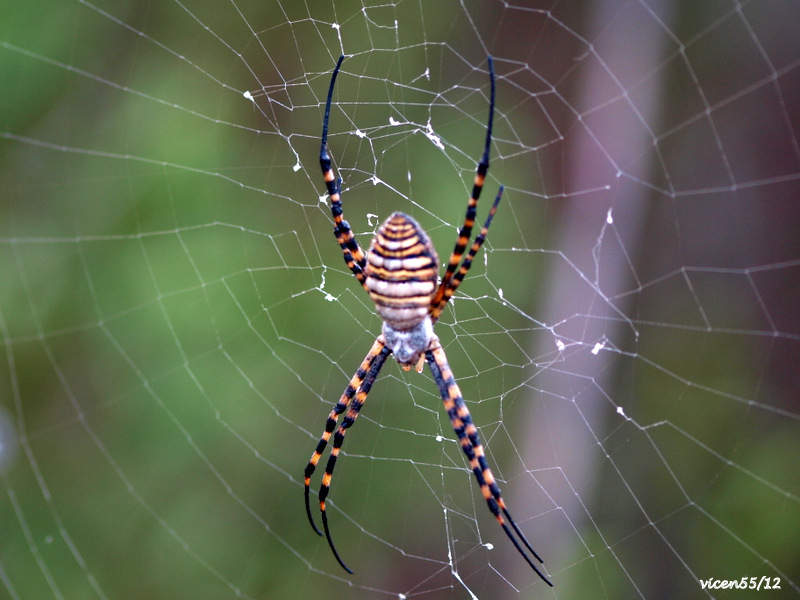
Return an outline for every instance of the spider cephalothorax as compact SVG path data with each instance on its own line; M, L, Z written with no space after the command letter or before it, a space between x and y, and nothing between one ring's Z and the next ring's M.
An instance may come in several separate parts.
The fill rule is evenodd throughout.
M414 366L421 372L424 362L428 363L454 430L490 510L516 548L538 575L549 585L553 585L542 573L514 536L512 530L534 558L542 562L508 512L486 458L479 436L433 327L445 306L462 281L484 241L503 192L501 186L483 226L467 251L475 221L478 201L488 169L494 107L495 85L492 59L488 59L491 88L489 117L484 152L478 165L464 222L442 279L438 281L438 260L436 252L426 233L413 218L396 211L380 226L366 254L362 250L343 215L340 193L341 181L334 175L327 146L328 123L335 81L343 60L341 56L332 75L324 115L320 154L320 163L330 200L336 236L348 267L369 294L383 323L382 331L327 419L325 430L305 469L305 501L308 518L315 531L321 535L311 514L309 493L310 479L332 435L334 439L319 493L319 500L325 536L339 564L352 574L339 555L331 538L325 505L335 464L347 430L354 422L387 357L392 353L406 371ZM346 411L342 423L337 420Z

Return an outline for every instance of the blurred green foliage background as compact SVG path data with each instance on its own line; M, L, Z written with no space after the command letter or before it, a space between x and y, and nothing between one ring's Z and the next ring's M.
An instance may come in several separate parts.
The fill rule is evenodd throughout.
M703 597L698 578L778 577L783 587L770 598L798 595L797 532L800 528L800 375L799 133L800 15L792 2L534 3L422 2L23 2L12 0L0 8L0 321L4 357L0 376L0 598L373 598L660 597ZM333 101L330 147L345 184L346 215L363 244L389 212L403 209L422 222L444 261L456 237L483 139L488 100L487 53L494 55L498 76L497 119L487 197L503 182L507 190L484 251L437 329L514 515L546 564L556 587L550 591L527 569L482 503L430 377L387 365L347 442L332 486L331 522L339 551L357 573L347 577L305 520L301 475L331 408L379 331L381 322L340 258L317 162L323 105L332 67L341 51L348 54Z

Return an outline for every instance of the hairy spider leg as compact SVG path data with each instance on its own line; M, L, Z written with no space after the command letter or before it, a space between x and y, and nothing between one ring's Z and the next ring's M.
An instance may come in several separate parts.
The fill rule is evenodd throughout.
M479 198L485 182L485 178L489 167L489 157L492 133L495 98L495 78L492 57L487 57L491 84L489 116L484 151L475 174L472 194L469 200L464 222L460 230L458 238L439 286L431 304L430 314L434 324L438 319L440 314L452 293L445 298L446 293L457 270L470 239L476 216Z
M539 562L543 563L512 518L508 511L487 461L478 433L451 370L441 344L435 339L426 354L426 358L455 432L490 510L518 551L543 581L552 587L553 585L528 556L509 528L509 523L525 546Z
M341 178L337 178L332 167L327 145L328 127L332 97L338 72L345 57L341 55L332 75L326 103L321 140L320 157L320 164L327 190L331 203L331 210L335 225L334 233L341 248L347 266L356 277L361 285L365 287L366 273L365 275L366 260L364 252L358 243L347 221L343 219L343 210L341 202Z

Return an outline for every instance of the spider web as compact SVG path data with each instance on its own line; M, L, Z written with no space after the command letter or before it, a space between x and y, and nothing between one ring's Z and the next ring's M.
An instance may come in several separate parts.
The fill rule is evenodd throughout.
M800 527L800 318L800 132L800 12L795 2L333 2L153 2L13 2L0 22L0 326L4 357L0 374L0 598L307 598L738 597L746 591L702 588L699 580L742 580L781 587L764 597L793 597L800 592L797 532ZM522 561L489 513L455 439L429 371L407 373L388 362L347 440L332 485L328 511L337 548L356 574L347 577L305 520L301 475L331 408L381 328L368 299L347 269L335 242L317 159L322 112L331 70L340 53L347 54L334 97L329 145L343 184L345 213L363 246L390 211L403 210L422 223L444 261L456 238L482 144L488 107L487 53L498 71L495 134L485 196L507 186L489 238L437 328L507 502L556 586L550 591Z

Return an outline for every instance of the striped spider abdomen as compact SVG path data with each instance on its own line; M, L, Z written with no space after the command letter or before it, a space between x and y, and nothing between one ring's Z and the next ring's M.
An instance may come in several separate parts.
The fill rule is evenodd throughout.
M438 260L435 250L426 233L412 217L400 212L395 212L380 226L367 253L366 276L365 286L376 307L377 312L384 322L383 333L398 362L406 369L417 363L426 350L433 336L432 325L429 315L432 300L438 284Z
M366 278L366 287L380 317L397 330L408 330L419 324L429 313L431 302L438 283L438 259L434 248L425 232L413 218L401 212L395 212L380 226L367 253Z

